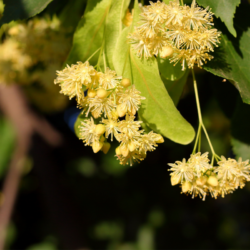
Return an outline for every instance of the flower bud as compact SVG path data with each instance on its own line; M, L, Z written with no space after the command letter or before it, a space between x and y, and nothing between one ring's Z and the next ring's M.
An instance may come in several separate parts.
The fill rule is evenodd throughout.
M176 176L177 175L172 175L171 178L171 185L173 186L178 184L179 182L180 184L180 177Z
M103 145L102 150L104 154L107 154L111 146L112 145L108 142L105 142Z
M109 93L107 92L109 91L104 90L106 89L101 88L97 90L97 97L103 99L107 97Z
M136 147L135 143L131 142L128 144L129 151L132 152L136 149Z
M129 153L129 151L128 147L124 146L122 147L120 147L121 154L125 157L127 157Z
M112 110L111 113L112 118L115 120L117 120L119 116L117 111L116 110Z
M117 107L117 110L116 108L119 117L121 117L125 116L127 112L126 108L123 108L125 107L121 104L120 103Z
M159 143L163 143L164 141L164 139L159 133L158 136L155 142L159 144Z
M18 35L19 31L19 27L17 26L13 26L15 27L10 28L8 32L9 35Z
M161 58L165 58L171 56L173 53L173 48L169 46L165 46L164 48L163 46L161 53L160 51L160 56Z
M214 176L210 176L207 181L208 184L215 187L216 186L218 186L218 181L216 177Z
M130 79L126 78L124 78L123 80L122 78L121 85L126 88L130 86L131 84L131 83Z
M189 191L190 189L191 191L192 185L190 182L184 182L182 185L182 192L185 193Z
M104 144L103 142L95 141L94 143L93 141L92 148L94 153L95 153L99 152L102 148Z
M96 124L95 130L96 134L101 135L106 131L106 129L104 125L102 124L98 124L97 126Z
M115 151L117 156L122 154L120 148L120 146L118 146Z
M96 96L97 92L93 89L88 89L88 93L87 94L89 98L94 98Z
M205 185L207 181L207 177L206 176L202 176L196 180L196 184L201 186Z

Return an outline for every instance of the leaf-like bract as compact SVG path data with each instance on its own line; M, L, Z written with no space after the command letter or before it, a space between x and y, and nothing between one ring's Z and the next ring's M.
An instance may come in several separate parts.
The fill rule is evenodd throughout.
M163 77L162 76L162 80L168 92L168 93L176 106L177 106L178 103L180 98L183 91L183 89L186 83L189 72L189 70L187 69L184 71L184 75L180 78L174 81L168 80Z
M149 60L138 58L134 51L127 42L128 33L132 30L133 26L131 27L125 28L120 36L114 53L113 62L118 75L122 75L123 77L130 78L137 88L146 99L142 101L141 107L139 110L139 114L142 119L151 129L176 142L182 144L189 144L193 139L195 134L191 125L184 119L176 108L165 87L160 76L157 61L154 57ZM140 11L137 1L135 1L135 6L134 10L135 20L138 20L138 16Z

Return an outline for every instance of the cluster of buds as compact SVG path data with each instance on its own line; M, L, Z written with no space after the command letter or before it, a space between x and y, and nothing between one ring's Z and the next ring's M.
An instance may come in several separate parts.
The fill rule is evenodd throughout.
M85 112L86 118L79 127L80 133L80 137L86 145L91 146L95 154L101 150L106 154L110 148L110 144L107 140L109 135L112 142L114 138L121 144L116 150L116 155L122 164L128 164L132 165L134 161L140 161L145 159L147 151L153 151L158 144L164 141L161 135L151 132L147 134L141 128L141 121L136 121L135 116L141 104L141 100L145 99L135 87L129 79L117 76L116 72L107 68L105 73L98 71L86 61L85 63L79 62L67 67L61 71L57 71L57 77L54 83L60 85L62 94L68 95L70 99L75 97L79 107L83 109L83 114Z
M205 201L206 195L210 193L212 197L216 199L219 196L223 197L227 194L232 192L239 187L242 188L245 186L245 182L250 180L250 169L249 160L243 161L239 158L238 162L234 159L227 159L223 156L221 157L221 161L218 162L218 166L214 167L209 164L208 153L201 154L199 151L198 153L192 154L187 162L184 158L182 162L178 161L174 164L167 164L172 167L168 170L173 172L169 175L171 175L171 184L174 185L180 184L182 189L182 193L192 194L192 198L198 196Z
M213 26L213 20L211 11L210 11L208 6L205 10L197 6L195 0L193 0L191 7L185 5L183 6L179 4L179 0L176 0L169 3L168 5L159 1L156 3L150 2L151 5L143 7L140 19L140 26L136 27L133 33L129 35L129 39L132 46L137 52L138 56L146 58L159 55L163 58L170 57L170 62L174 62L174 65L181 61L183 71L186 65L190 68L193 68L195 64L200 68L207 60L211 60L213 57L208 53L213 50L214 46L218 47L220 33Z

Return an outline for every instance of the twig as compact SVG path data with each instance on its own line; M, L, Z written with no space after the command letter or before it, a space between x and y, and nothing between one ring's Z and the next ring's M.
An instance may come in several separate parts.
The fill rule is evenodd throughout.
M23 166L30 147L32 135L36 132L49 144L53 146L61 145L62 139L61 135L57 132L43 119L34 114L29 108L21 89L17 85L5 86L0 84L0 108L6 116L12 123L16 131L17 142L15 151L12 159L10 163L9 169L3 185L3 203L0 209L0 250L4 249L7 228L10 220L18 190L19 183L22 175Z

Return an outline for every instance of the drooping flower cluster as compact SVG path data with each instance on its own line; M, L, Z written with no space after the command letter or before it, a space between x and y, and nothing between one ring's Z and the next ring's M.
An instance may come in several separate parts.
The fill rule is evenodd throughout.
M181 62L183 70L187 66L192 69L196 64L199 68L208 60L214 58L208 53L218 46L220 33L213 26L213 14L208 7L205 9L197 6L195 0L193 0L191 7L185 5L183 6L179 4L179 0L176 0L169 3L168 5L163 2L157 1L156 3L150 2L150 6L143 6L139 24L140 26L136 27L133 33L129 35L129 39L138 56L146 58L159 55L163 58L170 56L170 62L176 63Z
M242 188L245 186L245 182L250 180L250 169L249 160L243 161L239 158L238 162L234 159L227 159L223 156L221 157L221 161L218 162L219 167L214 167L209 164L208 153L201 154L199 151L198 153L192 154L187 162L184 158L182 162L178 161L174 164L167 164L172 167L168 170L173 172L169 175L171 175L171 184L174 185L180 184L182 188L182 193L192 194L192 198L198 196L204 200L209 192L212 197L216 199L219 196L223 197L227 194L232 192L239 187Z
M43 111L48 112L58 111L64 109L68 102L67 98L58 94L59 90L59 87L54 85L53 81L55 77L55 71L60 69L67 56L70 46L71 40L68 34L71 32L62 28L59 20L55 15L52 19L48 18L34 18L28 21L28 23L23 22L12 24L6 32L6 36L3 42L0 46L0 83L5 85L14 84L25 86L24 90L30 101Z
M85 63L79 62L67 67L61 71L57 71L57 77L54 83L60 85L62 94L68 95L70 99L75 97L78 103L78 107L82 108L86 118L79 127L80 133L80 137L86 145L90 145L95 153L101 150L107 154L111 144L106 141L109 136L112 142L114 138L121 144L116 150L116 154L121 164L128 164L132 165L134 161L142 161L146 156L147 151L153 151L158 143L163 143L163 138L161 135L151 132L147 134L141 129L141 121L136 121L135 116L141 104L141 100L145 99L135 87L131 83L129 79L117 76L116 72L107 68L105 73L99 72L86 61Z

